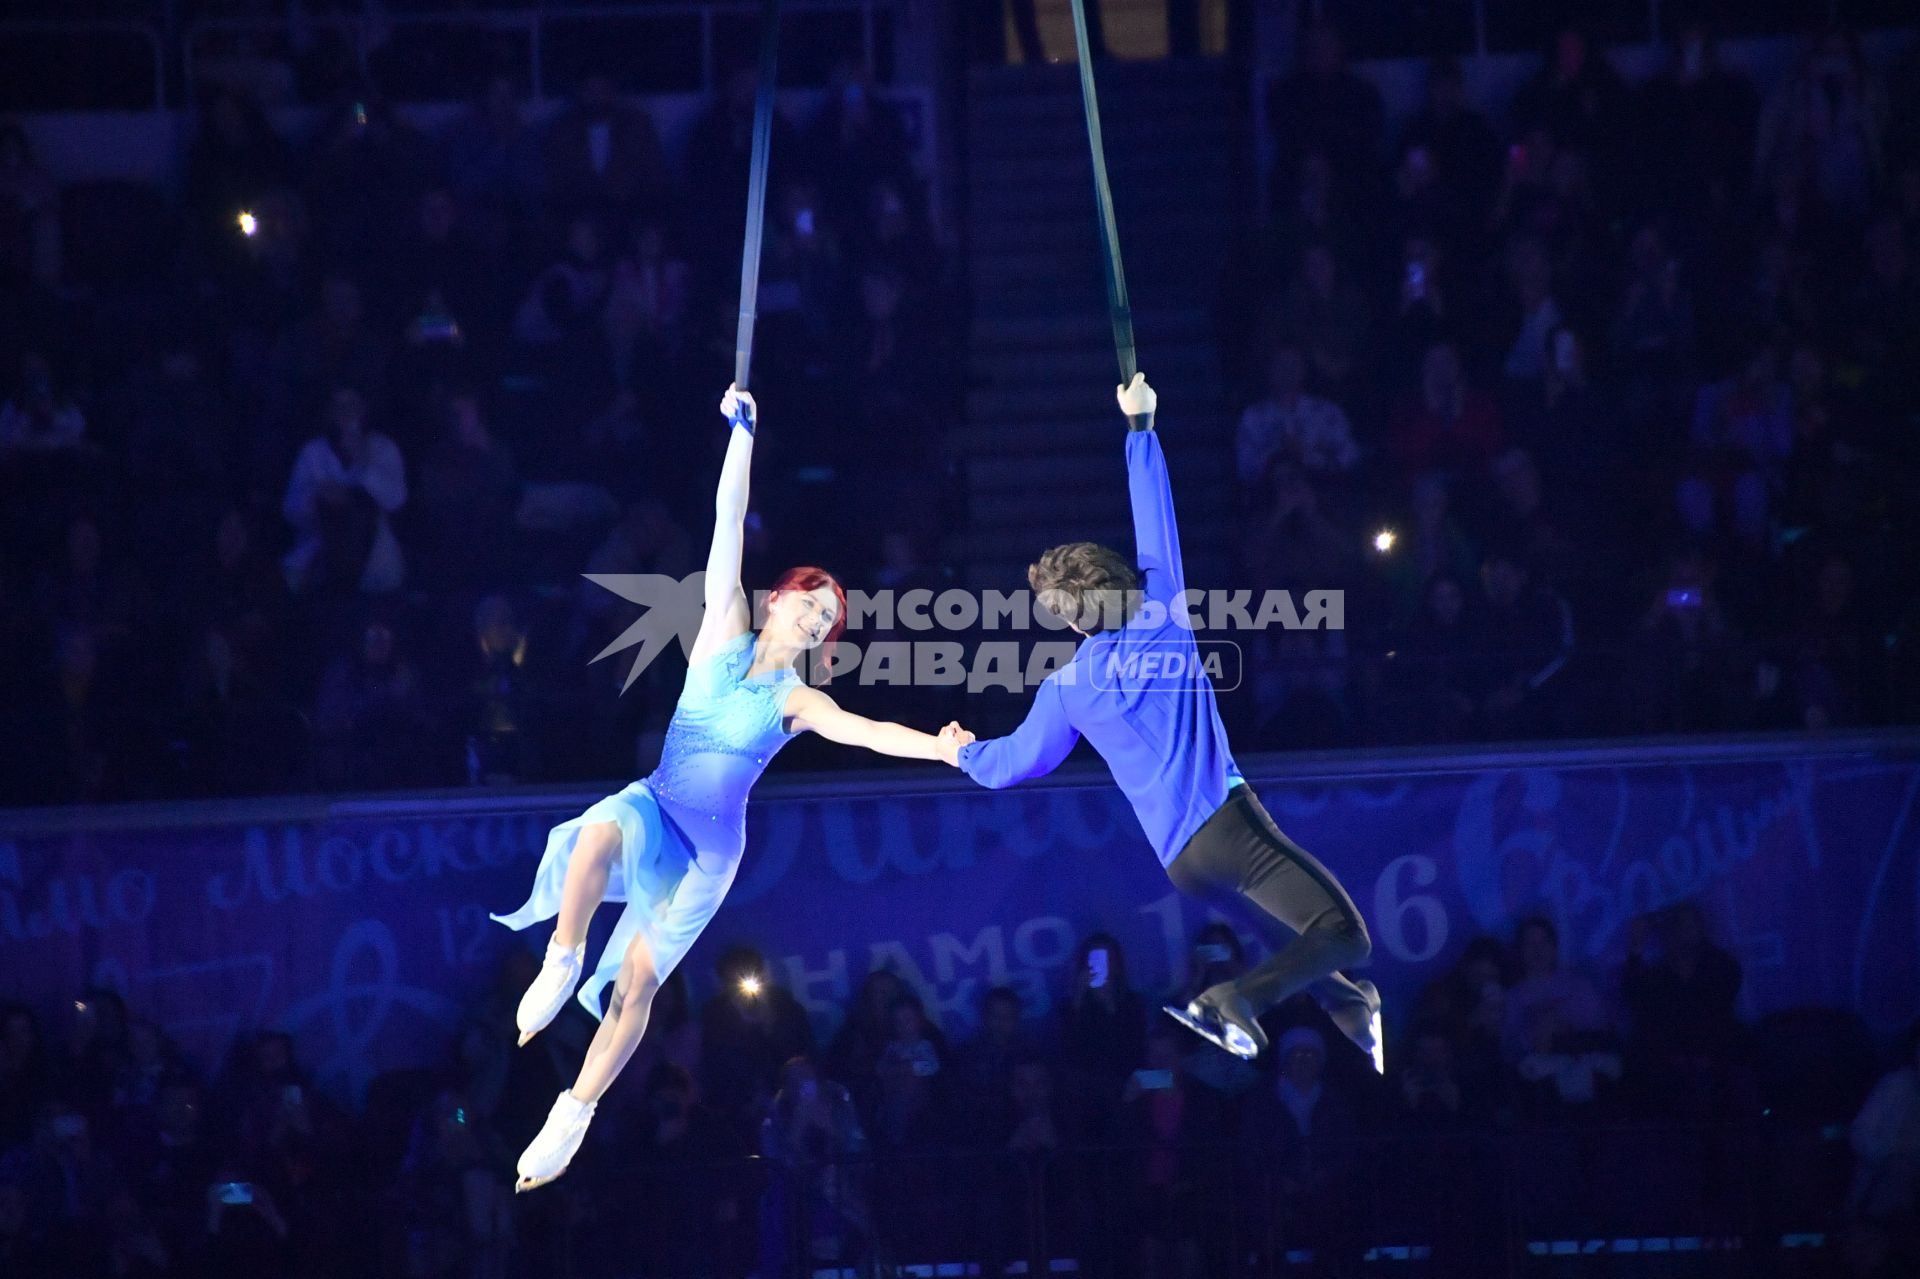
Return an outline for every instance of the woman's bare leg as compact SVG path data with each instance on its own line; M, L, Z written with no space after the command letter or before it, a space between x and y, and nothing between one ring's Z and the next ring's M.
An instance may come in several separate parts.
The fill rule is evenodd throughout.
M573 950L584 942L593 913L603 899L609 879L611 866L621 847L619 826L612 822L601 822L582 827L579 831L563 884L562 896L553 940L564 949Z
M597 1102L634 1053L647 1027L651 1004L660 986L650 949L643 937L634 937L621 964L610 1006L588 1049L583 1065L571 1092L581 1102Z

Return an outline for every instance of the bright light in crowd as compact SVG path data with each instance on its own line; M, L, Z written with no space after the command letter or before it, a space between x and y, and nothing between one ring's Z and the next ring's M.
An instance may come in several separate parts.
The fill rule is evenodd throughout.
M255 215L249 211L242 210L237 217L237 224L242 234L247 237L252 237L257 233L258 225Z
M1392 529L1383 529L1375 534L1372 544L1375 550L1383 554L1391 551L1397 540L1397 536Z
M738 987L741 993L748 997L755 997L761 992L762 986L760 979L752 974L739 979Z

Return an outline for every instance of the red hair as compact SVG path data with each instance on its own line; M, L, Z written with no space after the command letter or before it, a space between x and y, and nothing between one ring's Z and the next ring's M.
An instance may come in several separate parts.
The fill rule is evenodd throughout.
M836 602L835 619L817 650L818 656L808 661L820 663L830 681L835 645L845 630L848 607L844 588L831 573L817 566L804 565L792 567L779 574L769 589L769 595L793 591L808 593L823 587L830 587Z

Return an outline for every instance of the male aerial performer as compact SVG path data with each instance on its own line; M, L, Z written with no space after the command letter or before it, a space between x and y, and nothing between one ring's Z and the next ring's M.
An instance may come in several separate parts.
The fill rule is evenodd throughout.
M1379 995L1371 982L1350 980L1339 971L1369 956L1370 938L1353 902L1331 873L1278 829L1234 762L1181 600L1185 585L1169 482L1154 424L1157 395L1138 373L1117 395L1129 425L1126 454L1140 578L1118 552L1090 542L1069 543L1047 550L1027 573L1038 603L1085 637L1071 661L1042 682L1026 720L1011 735L962 746L958 765L979 784L996 789L1046 774L1085 736L1105 759L1177 889L1238 916L1275 943L1274 954L1246 974L1203 991L1185 1007L1166 1010L1194 1030L1241 1058L1256 1058L1268 1043L1257 1018L1296 992L1310 987L1337 1026L1384 1070ZM1282 942L1275 921L1298 935Z

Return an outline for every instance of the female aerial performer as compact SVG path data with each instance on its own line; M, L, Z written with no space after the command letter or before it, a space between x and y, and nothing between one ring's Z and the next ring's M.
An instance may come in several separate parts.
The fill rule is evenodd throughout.
M542 968L517 1008L522 1045L555 1018L581 979L589 918L603 899L627 903L616 928L578 998L598 1018L600 992L612 981L614 993L573 1087L559 1095L541 1131L519 1157L517 1191L529 1190L561 1176L579 1149L600 1097L632 1055L645 1030L652 998L715 914L733 879L744 847L744 817L748 792L773 754L803 730L890 756L954 762L968 735L952 726L937 736L851 714L802 680L795 668L810 650L833 643L845 626L845 595L837 580L819 568L797 567L782 574L767 595L765 626L756 637L740 571L756 408L750 395L730 388L720 407L733 427L717 493L715 530L706 570L704 617L656 771L552 830L528 902L511 915L493 917L516 930L558 915Z

